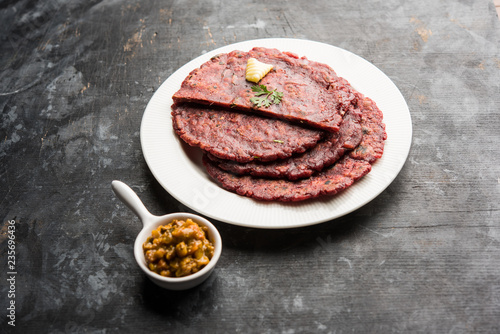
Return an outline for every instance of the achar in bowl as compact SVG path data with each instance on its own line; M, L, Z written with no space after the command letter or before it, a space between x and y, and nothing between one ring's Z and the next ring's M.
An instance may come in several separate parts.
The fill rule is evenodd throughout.
M150 270L166 277L180 277L189 275L197 272L203 268L208 264L214 253L214 245L207 239L208 231L208 227L201 226L191 219L181 220L175 220L168 224L160 226L155 230L153 230L151 235L143 245L143 249L147 265Z

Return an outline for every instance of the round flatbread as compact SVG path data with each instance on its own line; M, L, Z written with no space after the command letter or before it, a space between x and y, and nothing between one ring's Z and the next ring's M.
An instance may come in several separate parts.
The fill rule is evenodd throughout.
M269 161L287 158L294 154L301 153L317 144L324 134L322 131L297 126L281 120L262 117L250 114L217 108L211 108L190 103L172 105L173 126L176 133L189 145L198 147L221 159L225 159L239 162L262 161Z

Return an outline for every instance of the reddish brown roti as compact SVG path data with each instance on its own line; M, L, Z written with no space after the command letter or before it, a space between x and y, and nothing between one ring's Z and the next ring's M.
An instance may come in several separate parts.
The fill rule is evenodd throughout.
M273 179L257 178L250 176L239 176L226 172L219 168L212 162L208 158L204 157L203 162L210 176L214 179L225 189L243 196L251 197L259 200L288 202L293 201L301 201L323 195L334 195L344 190L365 175L371 170L371 164L363 160L357 160L345 155L339 162L316 175L308 178L297 181L292 181L281 179Z
M190 145L199 147L205 151L219 158L242 162L247 162L255 160L268 161L287 158L296 153L301 153L314 146L323 137L323 132L298 126L276 119L271 119L255 115L217 108L211 108L189 103L189 104L172 105L172 117L174 129L181 139Z
M175 103L172 109L174 128L178 135L192 146L198 146L204 150L203 162L209 175L222 187L237 194L267 201L300 201L321 196L338 194L371 171L372 164L382 156L387 135L383 121L383 114L374 102L355 90L345 79L338 77L329 66L273 49L255 48L248 52L235 51L217 56L190 73L173 97ZM245 80L246 61L250 56L275 67L259 83L271 91L275 89L283 93L282 102L262 107L256 105L250 101L255 95L251 88L254 84ZM310 126L327 131L325 139L317 144L323 131L303 135L300 131L312 131L302 126ZM297 125L290 131L290 124L282 120L289 120Z
M363 101L361 105L362 112L361 125L364 133L363 138L357 148L341 158L338 162L322 171L307 178L296 181L281 179L273 179L254 177L249 175L239 176L223 170L205 156L203 162L210 176L223 188L241 195L267 201L300 201L324 195L334 195L344 190L365 175L371 171L372 163L382 156L386 137L385 126L382 121L382 113L371 99L363 97L363 95L358 93L358 97Z
M345 152L356 148L361 141L362 137L362 128L360 124L361 115L358 109L347 112L341 125L339 132L332 133L328 133L325 139L313 148L301 154L293 156L287 159L278 160L270 162L263 162L255 161L248 163L240 163L216 158L209 154L208 157L217 164L217 166L226 171L239 175L247 174L258 177L277 178L286 178L290 180L295 180L308 177L339 160Z
M254 48L248 52L234 51L227 54L218 55L191 72L183 82L180 89L173 96L174 102L194 102L244 110L248 112L255 112L284 119L301 124L305 124L332 132L338 131L343 115L353 103L357 103L355 94L345 79L338 77L332 69L326 65L303 58L299 58L293 54L265 48ZM283 93L283 98L279 104L272 104L268 107L258 107L249 100L256 96L251 87L256 84L245 80L246 63L251 56L262 62L275 66L258 84L266 86L269 91L276 90Z
M362 111L361 120L363 134L363 138L361 142L354 151L350 153L353 158L367 161L371 163L382 157L384 149L385 141L387 138L387 134L385 130L385 125L383 122L383 114L374 101L369 98L365 97L361 93L356 93L360 102L359 101L359 106Z

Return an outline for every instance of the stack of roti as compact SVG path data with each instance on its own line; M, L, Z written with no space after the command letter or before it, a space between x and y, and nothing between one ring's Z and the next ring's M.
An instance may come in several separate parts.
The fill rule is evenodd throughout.
M203 163L209 175L224 189L245 196L267 201L300 201L320 196L337 194L371 171L372 164L382 156L386 135L382 112L372 100L354 89L345 79L340 77L328 66L291 53L267 48L256 47L247 52L238 51L217 55L189 74L173 97L172 113L173 127L178 136L187 143L203 150ZM249 59L269 66L264 76L251 82L246 75Z

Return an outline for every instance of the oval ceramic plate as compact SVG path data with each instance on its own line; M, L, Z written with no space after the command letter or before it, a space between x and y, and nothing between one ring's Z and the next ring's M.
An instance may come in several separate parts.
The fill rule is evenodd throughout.
M145 159L151 171L160 184L174 197L183 204L199 213L220 221L241 226L273 229L299 227L320 223L340 217L353 211L368 203L386 189L399 173L407 158L410 148L412 133L412 125L408 107L399 90L387 76L372 64L357 55L337 47L313 41L293 39L258 39L232 44L209 52L191 61L172 74L157 90L146 107L143 117L140 131L141 145ZM266 202L258 201L229 192L217 186L207 174L201 162L202 153L199 149L190 147L180 140L173 130L171 116L172 95L179 89L182 82L189 73L215 55L236 50L247 51L256 46L276 48L282 51L289 51L316 61L330 65L338 75L347 79L354 88L375 101L383 113L388 138L386 142L383 157L374 164L371 172L345 191L334 196L293 203Z

